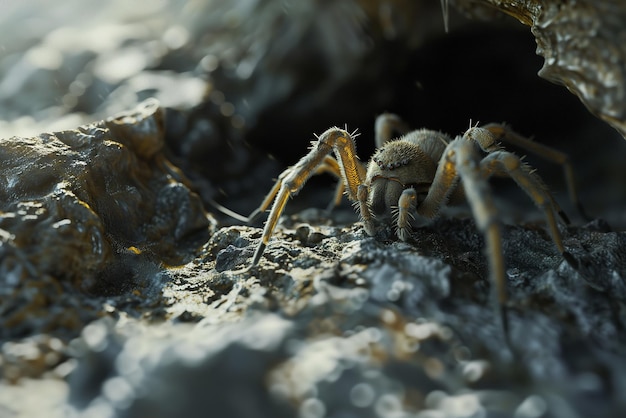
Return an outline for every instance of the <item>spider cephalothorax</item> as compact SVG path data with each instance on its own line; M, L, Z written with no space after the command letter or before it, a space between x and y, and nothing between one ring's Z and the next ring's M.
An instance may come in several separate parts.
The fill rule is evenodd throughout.
M442 207L465 196L471 208L478 228L484 234L492 279L505 326L504 305L506 301L505 271L499 219L488 182L489 176L506 176L512 178L531 198L544 213L553 240L559 252L568 258L563 246L555 215L559 213L566 222L566 218L538 175L517 156L501 147L500 141L505 141L527 149L564 166L571 198L576 204L578 200L574 186L572 168L566 155L518 135L504 125L490 124L482 127L472 126L462 135L452 138L442 133L423 129L410 132L396 115L383 114L376 121L376 140L377 150L366 167L358 158L355 150L354 135L343 129L332 127L316 138L308 154L282 173L277 182L255 213L263 212L273 203L261 240L252 260L253 266L259 262L289 197L298 193L311 175L326 171L340 178L337 197L343 191L356 204L367 235L376 235L382 222L393 221L399 240L410 239L412 229L422 221L433 219ZM392 132L405 134L397 139L392 139Z
M378 217L396 209L400 198L404 190L413 189L416 194L416 205L422 203L425 198L432 183L432 175L436 170L438 161L447 144L445 136L437 132L421 130L410 133L400 139L384 142L377 150L373 156L367 170L365 182L369 188L369 205L372 212Z

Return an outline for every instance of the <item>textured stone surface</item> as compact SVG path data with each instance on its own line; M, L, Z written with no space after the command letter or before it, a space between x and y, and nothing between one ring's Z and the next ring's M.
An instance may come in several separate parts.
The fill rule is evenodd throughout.
M530 27L537 41L537 53L544 57L544 66L539 72L540 76L555 83L562 84L579 97L584 104L595 114L610 124L626 138L626 5L618 0L596 1L590 0L569 2L525 0L484 0L476 3L491 5L504 12L512 15ZM472 5L466 4L467 10L472 12Z
M70 131L43 134L33 138L12 138L0 140L0 297L0 338L4 341L49 332L66 340L76 335L85 324L102 314L104 300L90 299L87 294L131 297L148 304L159 297L161 266L183 264L194 256L195 249L209 238L214 223L206 213L198 196L188 189L185 178L164 156L162 114L157 101L148 101L133 111ZM55 351L45 335L40 343L44 351ZM62 359L52 356L51 364L39 364L40 372ZM19 362L18 351L7 355Z
M211 411L232 416L418 416L418 411L447 416L585 416L596 413L615 417L626 410L620 394L625 387L624 337L625 260L619 261L625 234L575 227L566 232L566 244L577 257L587 253L584 247L602 248L603 257L587 254L596 277L612 278L602 291L593 288L557 255L546 235L535 227L507 227L505 232L509 281L512 352L505 344L490 300L480 237L470 220L442 219L429 228L417 230L412 243L382 242L366 236L360 227L309 226L310 220L325 224L319 212L310 211L283 224L258 267L247 270L260 229L233 226L216 231L206 248L206 256L174 272L164 291L171 305L166 309L178 320L196 325L163 325L151 330L138 325L102 321L92 324L101 338L93 348L86 328L79 343L79 364L70 381L71 404L86 411L105 405L123 417L145 412L168 418L181 411ZM250 410L229 397L235 392L261 409ZM174 385L180 393L169 398L159 395L164 385ZM220 387L225 395L214 399L208 396ZM116 386L122 393L114 396L110 392ZM306 241L316 233L315 245Z

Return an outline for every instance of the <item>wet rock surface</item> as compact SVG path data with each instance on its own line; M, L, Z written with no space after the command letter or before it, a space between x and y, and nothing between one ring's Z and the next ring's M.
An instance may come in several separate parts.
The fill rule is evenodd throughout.
M449 35L444 34L439 2L391 1L276 2L262 1L136 2L130 10L118 3L85 12L88 2L69 0L80 19L47 13L42 20L16 4L0 18L1 26L16 38L0 54L0 279L0 416L101 417L127 416L334 417L619 417L626 414L625 310L626 286L623 138L589 113L564 89L538 82L537 71L568 86L588 107L619 130L623 120L623 52L615 42L624 8L616 2L558 2L452 2L459 11L498 23L471 23L452 10ZM260 225L242 225L214 210L212 199L245 214L257 207L282 167L296 162L317 133L333 125L360 127L359 155L371 154L373 117L384 111L399 112L412 126L439 129L454 135L466 129L468 117L483 122L506 120L516 129L570 153L587 207L597 219L560 227L574 267L559 255L536 212L521 203L509 184L496 184L501 207L509 295L510 346L505 342L493 304L482 237L464 210L452 211L416 231L407 243L396 241L391 227L384 238L370 238L347 203L330 214L321 210L332 196L332 185L314 178L290 204L258 267L249 265L261 235ZM532 161L548 184L560 191L561 171ZM496 19L496 9L514 16L528 27ZM533 36L543 49L535 58ZM590 36L592 48L577 48ZM561 192L556 198L572 214ZM31 7L51 7L34 0ZM479 10L478 3L497 7Z

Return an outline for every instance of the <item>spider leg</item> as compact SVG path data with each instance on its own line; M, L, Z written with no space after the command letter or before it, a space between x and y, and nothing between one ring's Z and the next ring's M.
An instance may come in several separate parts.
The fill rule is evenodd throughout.
M512 178L529 196L534 202L544 213L550 232L552 239L560 253L564 254L564 249L560 232L557 225L555 214L559 209L540 177L532 172L531 168L526 164L524 164L518 156L508 151L496 151L486 156L481 162L480 166L487 176L496 173L502 173Z
M336 187L334 196L333 198L326 208L327 212L331 212L333 208L340 205L342 200L345 189L345 185L341 180L341 173L340 169L339 164L336 159L331 156L327 155L321 165L315 170L315 175L325 173L329 173L336 177L339 180Z
M389 113L383 113L376 118L375 127L375 140L376 148L379 148L394 138L393 133L400 133L402 136L410 131L409 126L397 115Z
M252 212L246 217L224 206L212 199L208 201L217 209L221 212L233 218L245 223L252 223L262 212L266 211L269 206L275 197L280 187L283 178L290 173L290 167L281 174L270 191L265 197L261 205Z
M253 211L248 217L243 217L220 205L215 203L220 211L241 221L249 223L253 221L262 213L265 212L273 201L280 188L282 181L291 171L292 167L291 167L282 172L281 174L270 191L265 197L260 206ZM341 175L338 162L332 157L327 155L322 162L317 168L314 173L316 175L324 173L329 173L341 180ZM343 182L339 181L337 185L334 197L326 209L329 211L334 207L340 205L345 187Z
M249 223L258 217L261 213L265 212L273 201L277 194L285 177L290 174L292 168L290 167L283 172L279 177L270 191L265 197L260 206L251 213L248 217L246 221Z
M294 166L287 169L279 178L278 182L270 192L259 209L263 209L266 201L270 201L275 197L270 213L264 227L262 237L253 257L252 265L257 265L277 224L279 218L283 211L289 197L298 193L307 181L325 161L330 152L334 152L337 157L337 161L342 180L346 186L348 197L352 200L357 200L358 187L362 184L365 176L365 169L357 156L354 142L350 134L346 131L335 127L329 129L319 136L318 140L313 143L309 153L299 160Z
M517 146L543 158L548 161L562 166L570 200L574 205L582 218L589 222L592 219L586 212L580 200L577 188L572 164L569 155L553 148L534 141L515 132L507 126L503 124L492 123L479 128L470 128L478 133L474 135L468 131L466 135L474 139L480 144L482 149L489 152L482 144L486 143L501 141ZM566 215L562 211L558 214L569 224ZM492 139L485 139L488 135ZM478 134L480 130L484 132ZM482 141L478 138L484 138Z
M433 219L437 214L442 206L446 204L458 185L459 178L454 160L456 153L455 147L459 139L451 141L446 147L438 164L432 183L424 200L417 209L417 214L422 217Z
M404 189L398 201L397 218L396 222L397 226L397 235L402 241L406 241L410 238L412 229L411 224L411 220L413 220L417 204L417 194L414 188Z
M362 222L365 230L368 235L372 236L376 235L376 226L374 217L369 206L368 200L369 191L367 185L361 184L358 188L357 198L357 202Z
M486 247L485 251L488 258L491 282L494 286L493 292L497 301L497 308L505 336L508 342L509 334L508 319L505 306L508 298L507 294L505 268L502 244L501 229L496 208L489 185L479 162L480 158L472 141L467 141L462 138L458 138L449 144L452 146L449 163L455 165L464 186L465 193L470 206L478 228L484 235L486 242Z

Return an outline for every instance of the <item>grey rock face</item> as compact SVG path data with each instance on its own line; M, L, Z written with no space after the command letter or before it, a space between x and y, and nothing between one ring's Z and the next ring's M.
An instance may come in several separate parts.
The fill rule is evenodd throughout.
M156 101L148 101L134 111L74 130L41 135L33 138L12 138L0 140L1 179L0 196L0 292L2 296L2 338L29 334L46 327L79 328L96 313L80 312L81 302L63 296L65 292L77 296L79 291L101 294L121 294L150 275L157 273L159 262L174 265L186 262L195 248L208 238L212 225L197 195L190 191L183 175L162 154L163 140L162 112Z

